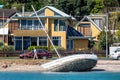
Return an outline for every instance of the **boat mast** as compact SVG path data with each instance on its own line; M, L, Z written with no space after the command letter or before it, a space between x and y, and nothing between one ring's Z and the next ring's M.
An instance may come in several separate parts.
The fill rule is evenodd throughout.
M51 39L50 38L50 37L47 32L43 26L41 19L38 17L38 15L35 10L32 4L31 6L38 19L42 27L48 38L53 47L59 58L61 57L54 45Z

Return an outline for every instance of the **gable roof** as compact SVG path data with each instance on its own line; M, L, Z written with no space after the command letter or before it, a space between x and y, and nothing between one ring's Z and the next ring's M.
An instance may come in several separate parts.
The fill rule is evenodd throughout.
M88 39L92 37L86 36L85 36L81 33L76 30L72 27L68 25L67 32L67 38L74 39Z
M39 13L47 8L60 15L60 17L64 17L71 18L71 16L65 13L54 7L50 6L46 6L37 11L37 14L39 14ZM36 14L34 13L29 16L34 16Z
M68 24L67 32L67 36L70 36L68 37L73 36L83 36L83 34L82 34L70 26Z
M102 31L102 30L92 19L88 16L84 16L76 25L76 27L82 22L86 19L92 23L98 30Z
M13 9L0 9L0 18L2 18L3 16L3 12L4 14L5 19L6 18L9 18L17 12Z

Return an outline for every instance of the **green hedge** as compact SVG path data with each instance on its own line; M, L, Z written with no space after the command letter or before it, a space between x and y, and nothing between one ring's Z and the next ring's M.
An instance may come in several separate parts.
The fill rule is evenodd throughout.
M4 46L3 48L3 45L0 49L0 50L9 51L15 51L14 47L12 46Z
M66 50L65 49L59 46L55 46L55 47L58 51L62 50ZM54 47L52 46L50 46L50 51L54 51Z
M30 48L29 46L27 50L30 51L34 49L34 48L37 49L43 49L48 50L48 47L46 46L30 46Z

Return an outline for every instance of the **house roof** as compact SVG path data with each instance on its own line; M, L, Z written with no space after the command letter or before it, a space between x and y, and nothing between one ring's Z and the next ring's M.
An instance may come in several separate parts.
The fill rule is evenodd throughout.
M92 23L98 30L102 31L101 27L100 27L91 19L92 18L88 16L84 16L76 25L76 27L82 22L86 19Z
M86 37L81 33L76 30L72 27L68 25L67 32L67 38L76 39L88 39L90 37Z
M54 7L50 6L46 6L37 11L37 14L39 14L39 12L45 10L47 8L60 15L62 16L60 17L71 17L71 16L65 13ZM36 13L34 13L29 16L32 16Z
M67 36L71 37L72 35L72 37L75 36L79 36L79 37L84 35L82 34L70 26L68 24L67 32Z
M46 6L40 9L41 10L36 11L37 14L40 18L68 18L75 21L77 19L72 16L67 14L52 6ZM26 12L22 13L16 13L14 17L15 18L35 18L36 16L36 14L33 12ZM47 8L53 11L55 14L54 16L45 16L45 9Z
M3 18L3 13L4 15L5 18L9 18L17 12L13 9L0 9L0 18Z
M67 32L67 38L74 39L90 39L91 37L92 36L85 36L81 33L76 30L72 27L68 25ZM92 38L93 38L94 37L92 37Z

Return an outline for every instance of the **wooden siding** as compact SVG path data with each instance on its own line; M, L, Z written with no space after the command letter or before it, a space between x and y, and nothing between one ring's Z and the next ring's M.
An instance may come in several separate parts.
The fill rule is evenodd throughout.
M10 20L9 27L9 33L12 34L14 30L18 30L18 20L12 20L11 22Z
M75 39L74 42L74 48L75 50L79 50L88 49L89 41L88 39Z
M83 26L85 27L79 26L78 25L77 30L85 36L90 36L91 35L90 31L91 33L90 28L91 27L87 27Z

